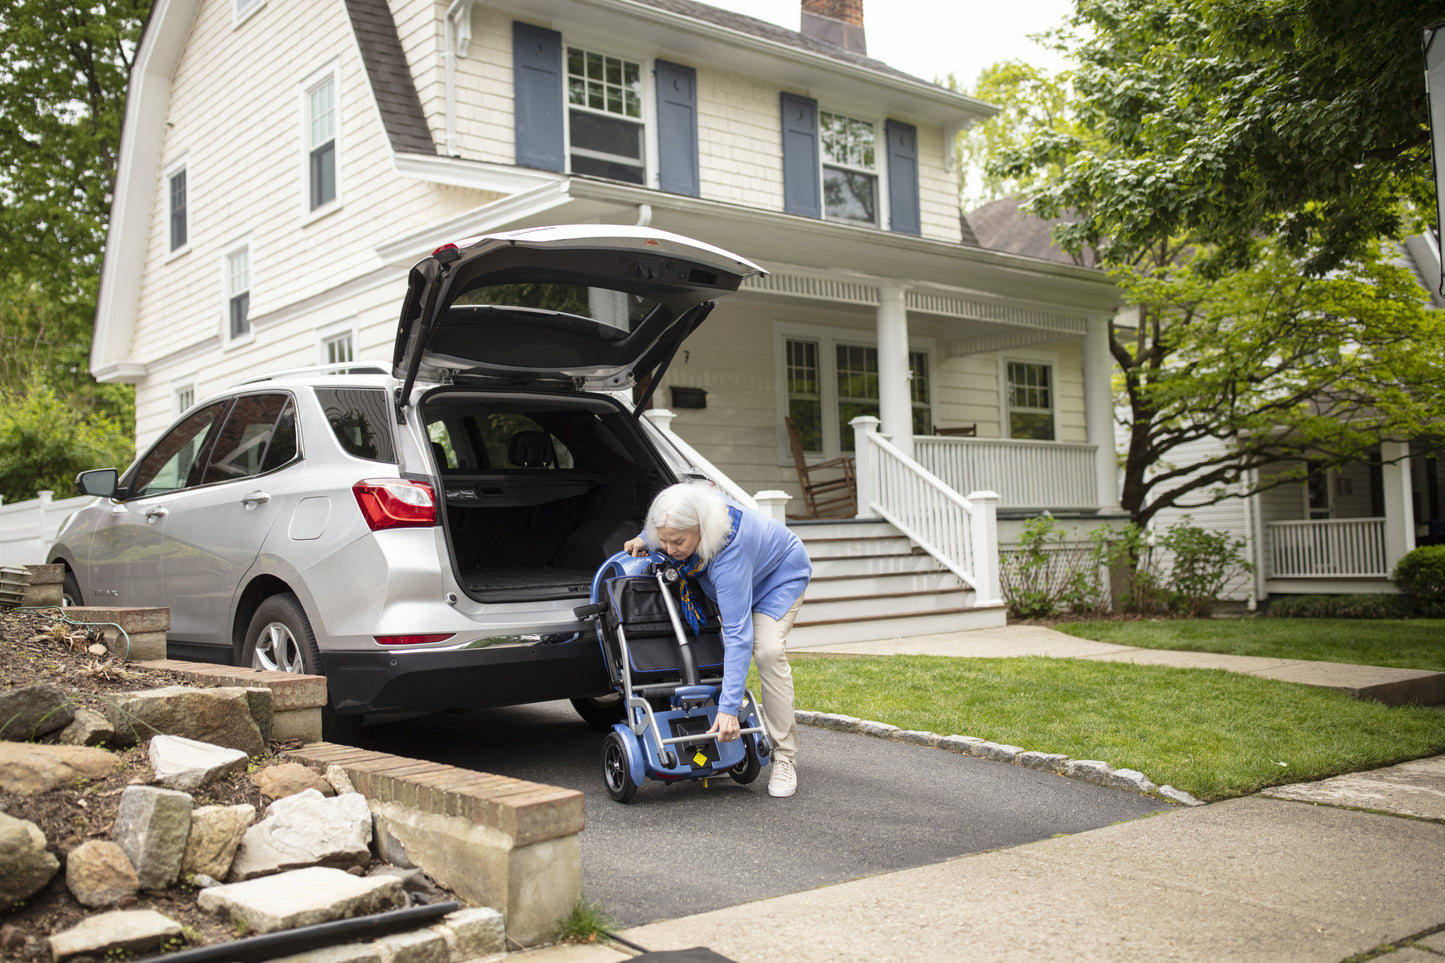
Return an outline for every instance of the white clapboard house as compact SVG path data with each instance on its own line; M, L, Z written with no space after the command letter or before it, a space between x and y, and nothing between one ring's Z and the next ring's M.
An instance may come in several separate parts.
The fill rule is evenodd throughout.
M252 374L304 364L389 359L408 267L442 243L476 234L558 223L641 224L696 237L754 259L771 273L730 296L686 344L660 384L652 417L738 498L787 491L787 515L807 514L785 419L790 416L809 463L855 457L858 522L797 522L819 566L794 642L901 635L1002 622L997 571L998 530L1041 510L1092 518L1116 508L1106 325L1117 299L1109 280L1083 267L981 247L958 207L955 136L993 108L866 56L861 0L803 0L798 32L687 0L156 0L134 60L91 362L98 379L136 384L138 444L147 445L191 402Z

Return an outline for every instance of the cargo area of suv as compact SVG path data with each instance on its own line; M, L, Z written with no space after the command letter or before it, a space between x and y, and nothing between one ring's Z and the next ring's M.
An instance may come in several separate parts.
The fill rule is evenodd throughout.
M458 580L469 596L480 602L513 602L586 597L597 566L639 531L652 492L672 480L643 435L635 417L610 398L536 392L496 392L461 389L435 390L419 405L442 487L439 503Z

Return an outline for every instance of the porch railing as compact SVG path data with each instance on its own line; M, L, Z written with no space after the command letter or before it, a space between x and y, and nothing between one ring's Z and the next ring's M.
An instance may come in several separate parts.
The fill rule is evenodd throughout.
M999 496L991 491L975 491L965 498L919 462L905 454L877 432L878 418L854 418L856 470L860 514L877 513L974 589L976 605L1001 604L996 512Z
M1270 542L1270 578L1350 577L1354 578L1385 577L1389 575L1386 557L1384 518L1363 518L1273 522L1265 525Z
M1042 442L1010 439L928 436L914 436L913 442L916 461L958 491L986 488L1001 491L1000 507L1092 510L1098 507L1095 461L1097 446L1092 444Z

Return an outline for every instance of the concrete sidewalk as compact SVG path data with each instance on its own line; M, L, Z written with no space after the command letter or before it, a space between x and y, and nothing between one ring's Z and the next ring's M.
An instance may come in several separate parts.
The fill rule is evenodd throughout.
M1392 944L1391 963L1445 962L1445 755L1168 813L1086 832L632 928L617 935L654 953L703 946L736 963L839 961L1038 960L1316 961L1333 963ZM1223 669L1341 689L1363 696L1433 691L1438 673L1138 649L1076 639L1039 626L1014 627L808 649L839 654L919 654L988 657L1035 655L1131 661ZM637 958L638 951L615 945L557 946L510 956L511 963L602 963Z

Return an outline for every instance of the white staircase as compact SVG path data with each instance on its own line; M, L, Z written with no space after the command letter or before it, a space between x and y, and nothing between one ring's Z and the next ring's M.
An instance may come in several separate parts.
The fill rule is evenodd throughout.
M931 556L915 546L885 520L792 521L789 526L803 539L813 565L813 578L788 639L789 648L802 648L838 642L866 641L1003 625L1006 617L1002 606L975 607L975 591Z

